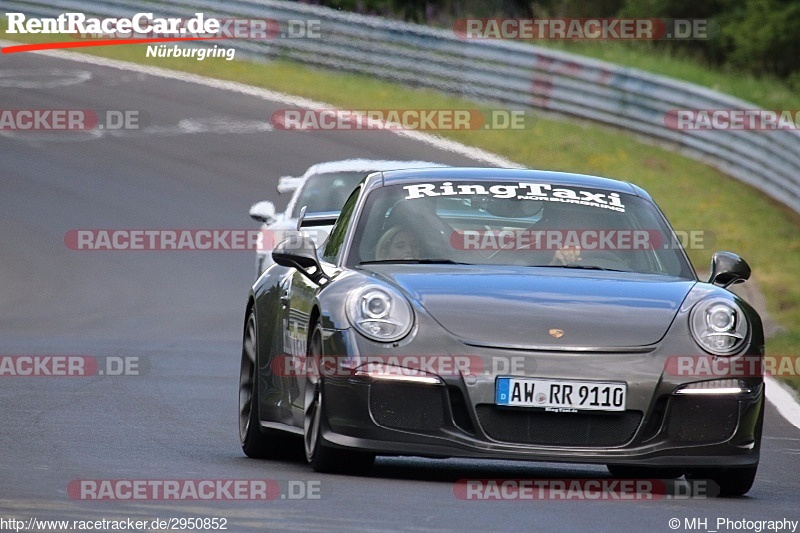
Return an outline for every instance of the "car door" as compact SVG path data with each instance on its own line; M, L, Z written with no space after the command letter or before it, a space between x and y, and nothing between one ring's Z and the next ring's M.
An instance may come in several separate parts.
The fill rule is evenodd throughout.
M298 392L291 397L293 414L296 423L302 425L304 406L304 393L307 376L317 372L314 361L306 359L310 316L318 286L297 270L288 279L289 286L286 294L287 304L285 314L284 344L286 352L295 363L294 368L300 370L294 374L293 390Z

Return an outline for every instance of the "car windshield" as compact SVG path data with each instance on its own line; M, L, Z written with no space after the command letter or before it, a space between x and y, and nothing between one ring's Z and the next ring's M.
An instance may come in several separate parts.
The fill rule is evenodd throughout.
M343 205L360 180L367 175L368 171L358 172L337 172L311 175L304 183L292 212L292 217L297 218L302 207L307 206L306 214L318 212L331 212L340 211Z
M635 195L582 187L512 182L453 182L433 184L393 185L376 189L370 193L356 227L346 264L397 263L506 265L616 271L666 275L694 279L693 271L673 233L656 207L648 201Z

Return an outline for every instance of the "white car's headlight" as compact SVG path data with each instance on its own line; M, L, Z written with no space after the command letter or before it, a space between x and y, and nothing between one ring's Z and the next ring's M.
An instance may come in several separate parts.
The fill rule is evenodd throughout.
M715 355L730 355L738 351L746 341L748 330L748 323L743 311L735 304L726 300L713 298L698 302L692 311L690 319L692 335L703 349Z
M349 321L360 333L369 338L381 342L394 342L406 336L412 328L414 317L411 306L404 296L397 291L389 287L370 284L356 289L349 295L346 306L346 310Z

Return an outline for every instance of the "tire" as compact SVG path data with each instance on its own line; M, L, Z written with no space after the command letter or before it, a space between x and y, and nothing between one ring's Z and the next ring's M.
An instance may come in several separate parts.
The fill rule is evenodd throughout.
M333 473L365 474L371 470L375 458L375 454L333 448L325 444L322 437L322 432L326 416L323 379L321 376L316 380L309 376L306 382L305 393L304 444L307 461L316 472ZM319 324L315 324L308 344L307 355L308 359L318 360L322 355L322 329Z
M257 370L258 348L256 320L254 311L250 311L245 328L241 358L239 392L239 430L240 444L245 455L251 458L281 458L287 455L287 438L276 431L266 431L261 428L260 419L258 413L258 377Z
M710 480L716 483L719 487L719 496L741 496L747 493L751 489L755 479L758 464L750 467L730 468L709 468L697 469L686 473L687 480Z
M606 465L612 476L619 478L630 479L676 479L684 475L683 469L663 467L644 467L624 465Z

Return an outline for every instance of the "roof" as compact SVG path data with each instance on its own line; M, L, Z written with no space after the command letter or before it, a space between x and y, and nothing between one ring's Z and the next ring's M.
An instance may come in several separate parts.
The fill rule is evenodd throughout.
M426 167L446 167L446 165L431 162L407 160L376 160L360 158L318 163L308 168L302 177L307 177L313 174L323 174L339 172L365 172L380 171Z

